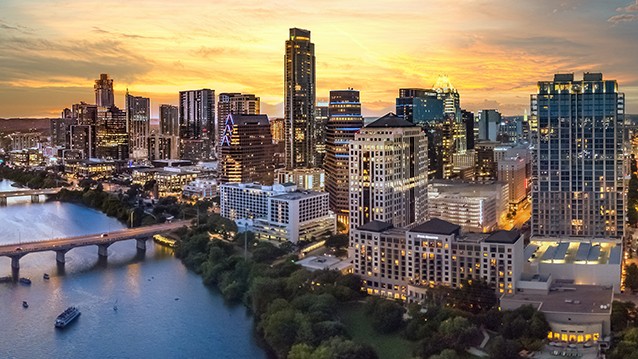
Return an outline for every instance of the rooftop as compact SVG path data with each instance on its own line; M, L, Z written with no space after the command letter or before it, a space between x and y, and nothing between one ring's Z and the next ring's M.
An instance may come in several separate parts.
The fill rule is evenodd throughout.
M342 260L336 257L328 256L322 255L324 256L310 256L296 262L296 263L312 271L317 270L323 270L327 269L332 270L338 270L340 271L353 264L348 260Z
M234 124L241 125L264 125L262 126L270 125L269 120L267 115L263 114L250 115L238 114L232 114L228 115L231 116Z
M389 229L393 228L393 224L374 220L363 225L358 227L357 229L367 231L378 232L382 232Z
M387 114L379 118L373 122L365 126L365 128L386 128L409 127L416 127L416 124L410 122L390 112Z
M501 243L512 244L516 242L521 236L519 230L497 230L485 239L485 243Z
M411 229L410 232L425 233L446 235L450 235L456 233L458 235L461 227L457 225L438 218L433 218L428 221Z
M525 248L525 260L534 263L552 263L557 264L568 263L588 265L603 264L616 265L620 265L622 253L620 244L615 241L603 240L593 240L585 238L545 238L532 240L529 245Z
M611 312L611 304L613 300L613 289L611 286L581 285L576 285L569 283L560 283L554 282L551 286L548 294L542 294L520 293L505 295L500 300L508 300L524 302L531 304L544 312L577 313L581 313L606 314Z

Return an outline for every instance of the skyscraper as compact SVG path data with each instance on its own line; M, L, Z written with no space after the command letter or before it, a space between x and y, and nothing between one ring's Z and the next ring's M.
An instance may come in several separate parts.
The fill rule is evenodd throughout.
M162 135L175 136L179 136L179 111L177 106L170 105L166 104L162 104L160 107L160 132Z
M244 115L231 113L227 118L224 133L221 139L220 149L221 157L221 182L235 182L239 183L256 182L269 185L273 183L273 176L274 166L273 151L274 147L270 130L270 125L267 115Z
M497 141L497 137L502 120L502 116L501 113L494 109L488 109L479 111L478 116L478 140L491 141Z
M427 221L427 170L428 166L427 139L421 128L390 113L363 127L349 144L350 196L350 230L357 228L371 221L387 222L397 227L409 227Z
M150 128L150 99L145 97L130 95L127 89L126 98L126 105L127 121L129 136L129 149L131 156L129 157L136 160L140 160L148 158L148 140Z
M180 95L179 116L182 159L198 160L210 158L211 148L215 145L214 132L215 106L215 97L214 90L206 89L199 90L181 91Z
M329 103L323 102L318 102L315 108L315 127L314 132L315 144L316 160L315 167L323 167L325 154L326 154L326 125L328 120L329 114Z
M230 93L222 93L218 95L217 112L217 119L215 123L215 140L218 145L218 151L225 128L226 121L229 114L240 114L253 115L260 114L260 98L252 94Z
M315 148L316 136L315 129L314 108L316 99L315 82L315 56L314 45L310 40L310 31L292 27L286 45L284 61L285 79L285 96L284 101L285 123L285 144L286 168L291 169L302 167L314 167L317 163Z
M363 125L363 118L361 114L360 91L349 89L331 91L328 109L328 119L326 125L326 153L323 165L326 175L326 191L330 193L330 208L337 216L337 221L348 224L349 202L349 142L355 139L355 133L359 131Z
M117 160L123 160L129 158L129 138L127 130L127 113L114 106L110 107L97 107L97 125L95 126L96 138L96 147L95 154L97 158Z
M113 79L109 78L108 74L100 74L100 79L95 80L94 91L95 91L96 105L99 107L110 107L114 106L114 100Z
M574 74L556 74L553 81L538 81L538 93L531 95L531 122L535 124L532 139L533 153L532 236L566 236L606 238L622 238L624 233L625 200L624 187L623 144L624 94L619 92L616 80L603 80L602 73L585 73L582 80L574 80Z
M465 123L466 135L467 150L474 149L476 140L474 133L475 121L474 117L475 117L474 113L466 110L461 110L461 117L463 122Z

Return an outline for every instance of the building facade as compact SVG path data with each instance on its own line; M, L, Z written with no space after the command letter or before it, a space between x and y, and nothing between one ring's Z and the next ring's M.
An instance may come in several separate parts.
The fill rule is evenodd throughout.
M130 95L127 90L126 97L126 109L129 137L129 144L130 158L136 160L148 159L148 141L150 129L150 98Z
M113 160L124 160L129 158L129 137L127 129L127 113L114 106L110 107L97 107L97 123L95 127L95 136L96 140L95 155L97 158Z
M533 157L532 234L539 236L569 236L611 238L621 238L624 234L625 202L624 178L626 174L624 166L623 148L624 94L618 91L618 83L614 80L604 80L601 73L585 73L582 80L575 80L573 74L556 74L553 81L539 81L538 93L531 96L532 121L537 127L532 135Z
M390 113L363 127L350 142L349 163L349 189L350 200L349 217L350 229L357 228L372 220L376 220L403 227L409 227L424 222L427 218L427 170L428 166L427 147L427 139L420 127Z
M275 170L275 183L280 184L292 183L296 185L298 189L305 190L309 190L323 192L326 190L326 175L324 169L316 168L304 168L291 170L287 170L283 168Z
M221 141L224 134L227 119L229 114L234 114L255 115L260 114L260 98L252 94L230 93L220 93L218 97L217 109L215 125L215 140L217 144L217 149L219 154Z
M224 132L220 142L221 178L222 183L230 182L241 183L259 182L263 184L272 184L274 175L273 146L269 120L267 115L245 115L232 113L227 116Z
M330 196L330 208L336 215L339 222L347 225L349 217L349 142L355 139L355 135L363 126L363 118L361 114L360 91L349 89L330 91L329 115L326 127L326 153L323 166L326 173L326 189Z
M458 288L468 279L482 279L494 288L497 294L514 293L516 289L516 282L523 269L523 237L516 231L501 231L483 234L463 234L460 226L434 218L412 229L396 228L388 223L373 221L353 230L352 243L354 273L359 275L364 282L364 286L369 294L410 301L423 301L428 289L437 286Z
M108 74L100 74L100 79L95 80L94 89L96 101L96 106L101 107L107 107L109 108L115 105L114 100L113 79L109 78Z
M310 38L310 31L296 28L292 28L285 44L286 49L284 60L285 84L284 109L285 119L285 162L287 170L302 167L315 167L317 163L317 156L315 150L316 136L315 115L316 90L315 75L315 50Z
M162 104L160 107L160 132L162 135L175 136L179 136L179 131L180 127L179 122L179 110L178 106L170 105L166 104Z
M215 91L208 89L180 91L179 116L182 159L199 160L210 158L211 150L215 144L214 128L215 112Z

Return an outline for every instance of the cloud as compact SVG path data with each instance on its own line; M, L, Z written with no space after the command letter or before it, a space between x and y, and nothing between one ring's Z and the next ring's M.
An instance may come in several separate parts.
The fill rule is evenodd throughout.
M621 12L638 12L638 0L637 0L635 4L631 4L625 7L620 7L616 9L616 11Z
M619 24L625 22L631 22L637 20L638 20L638 15L632 14L619 14L621 15L616 15L609 18L607 21L614 24Z

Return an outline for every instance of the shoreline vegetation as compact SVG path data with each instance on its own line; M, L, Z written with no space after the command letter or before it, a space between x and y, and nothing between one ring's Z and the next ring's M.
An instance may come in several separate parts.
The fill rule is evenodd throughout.
M68 186L69 184L57 174L46 171L38 170L28 170L17 168L11 168L7 166L0 166L0 179L6 179L13 182L22 188L38 189L62 187Z
M174 253L190 269L201 275L205 284L217 288L223 297L231 302L244 304L253 314L257 334L272 357L292 359L319 359L342 358L349 359L472 358L466 351L472 346L478 347L488 330L491 338L483 350L492 358L500 359L517 358L520 350L541 350L550 328L543 315L529 305L513 311L498 311L495 291L483 282L466 283L462 289L432 288L430 296L423 305L412 303L405 308L403 303L364 294L361 290L361 282L359 276L331 271L309 271L295 264L296 257L267 242L256 242L250 234L249 252L244 257L243 234L235 235L235 241L215 239L217 233L231 233L237 230L233 222L214 214L200 219L200 225L178 230L181 238Z

